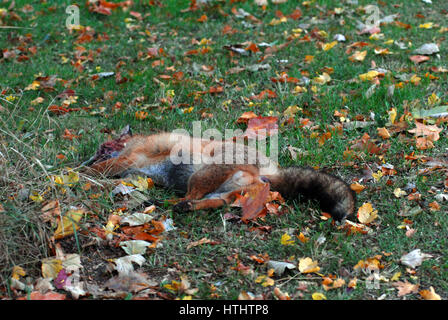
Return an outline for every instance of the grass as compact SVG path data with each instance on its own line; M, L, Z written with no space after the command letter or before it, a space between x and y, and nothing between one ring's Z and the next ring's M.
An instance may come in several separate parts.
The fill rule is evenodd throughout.
M46 201L59 199L63 215L73 206L82 205L90 211L78 234L58 241L66 253L79 253L83 263L82 277L98 284L112 277L113 273L101 270L108 260L125 255L121 249L102 244L92 245L91 226L105 226L109 215L121 204L110 194L111 184L83 189L88 180L84 177L71 188L58 188L47 177L78 166L95 152L98 145L129 124L136 133L153 133L183 128L192 133L191 122L200 120L203 129L245 129L237 120L243 112L252 111L263 116L276 115L284 121L284 110L295 104L302 109L293 116L295 123L279 125L280 165L308 165L327 169L353 182L365 176L365 170L386 163L393 165L397 174L363 183L367 188L358 195L358 203L371 202L379 212L379 218L372 224L373 234L348 235L328 221L321 220L319 211L314 203L286 203L288 213L280 216L269 215L255 224L223 219L225 213L239 214L237 207L195 214L173 215L170 205L158 206L155 217L173 217L177 229L165 234L160 247L149 250L141 270L157 281L159 295L150 297L182 298L190 294L164 287L186 275L192 288L197 288L194 299L235 299L244 291L274 299L273 287L255 281L258 276L267 274L266 265L255 262L250 256L268 255L271 260L297 262L299 258L310 257L321 266L320 274L301 274L296 270L273 276L275 286L295 299L310 299L313 292L323 292L328 299L400 299L391 279L398 272L402 272L399 280L419 284L419 291L431 287L446 299L448 221L445 202L438 201L441 209L434 211L428 206L444 188L446 165L426 176L418 171L426 167L425 160L406 160L405 155L427 156L442 161L448 144L444 129L432 149L418 150L411 132L396 133L386 141L377 136L377 128L388 126L390 108L395 108L399 119L413 104L428 109L428 97L434 93L447 105L447 74L432 72L428 67L447 67L445 33L439 31L446 26L446 11L441 0L430 5L398 0L393 4L381 2L379 6L383 16L400 13L398 20L413 27L407 30L392 23L380 27L385 39L375 41L357 33L356 22L364 17L361 7L371 3L360 0L358 5L342 4L338 1L287 2L262 8L249 1L213 1L198 10L181 12L189 7L189 1L163 1L163 6L150 5L148 1L136 1L130 10L117 9L109 16L89 12L84 3L80 5L80 24L93 30L93 41L80 41L81 31L69 31L65 26L67 1L49 2L16 0L14 8L8 10L9 2L4 3L0 19L3 25L22 29L0 28L0 48L4 51L0 63L0 203L0 274L4 289L0 294L12 299L24 293L10 287L9 279L15 266L23 267L32 282L41 277L41 260L55 255L52 237L56 226L41 219L42 202L30 200L29 196L39 194ZM284 44L295 28L307 29L287 46L269 54L259 44L260 52L248 55L232 55L223 47L246 42ZM346 128L320 145L318 138L341 120L334 112L347 109L346 118L370 120L373 112L374 124L356 129ZM291 77L312 79L331 69L332 81L324 85L307 84L307 93L293 94L295 84L271 82L284 71ZM380 289L366 289L366 275L353 269L358 262L381 254ZM360 151L349 159L344 152L366 133L378 145L391 145L379 154ZM415 48L430 42L440 43L440 58L433 55L427 63L415 64L408 59ZM369 71L372 63L391 72L382 79L371 97L364 96L373 83L358 80L358 75ZM61 115L48 111L48 107L63 104L57 96L67 89L74 90L77 100L69 106L86 109ZM400 264L400 257L416 248L433 256L414 270ZM357 41L368 41L366 60L356 63L347 60L346 47ZM396 188L404 189L408 183L415 183L422 200L418 202L393 196ZM422 77L418 86L407 82L388 96L388 87L401 82L395 77L406 73ZM301 19L270 25L279 9L285 16L291 14L297 6L303 13ZM328 291L323 289L321 275L343 278L347 285ZM176 196L170 191L153 188L143 192L149 199L167 200ZM297 240L293 246L281 245L280 240L284 233L295 235L304 234L310 239L305 244ZM348 40L325 52L318 42L330 42L336 33L344 34ZM31 90L26 89L39 76L56 76L54 83ZM118 84L114 76L92 81L91 75L110 70L129 80ZM257 101L247 98L266 89L274 90L279 97ZM235 67L245 67L268 62L270 70L228 72ZM242 9L254 15L261 23L235 16L231 8ZM187 249L188 244L204 238L216 241L215 245L203 245ZM406 217L401 215L406 208L423 207L420 215ZM293 160L287 149L288 145L303 150L303 155ZM405 217L416 232L411 238L401 226ZM300 120L306 117L319 128L301 129ZM313 29L324 32L308 41L299 41L306 33L311 34ZM225 88L220 94L196 94L216 86ZM170 75L182 71L182 81L162 79L161 75ZM163 53L155 58L147 55L148 48L163 48ZM390 39L407 44L408 50L384 42ZM376 47L387 48L395 54L375 55ZM269 232L250 231L257 225L272 227ZM347 283L355 277L359 278L356 289L348 288ZM62 138L66 129L78 137L71 140ZM406 295L405 299L420 299L422 295L417 292ZM433 29L421 29L419 24L434 22ZM149 115L141 121L135 117L137 110ZM232 34L222 34L226 25L237 31ZM185 54L208 47L207 53ZM141 22L129 12L142 13ZM337 7L345 9L341 15L333 14ZM315 56L311 63L305 62L305 55ZM74 66L79 60L84 68L80 71ZM409 129L414 127L414 120L407 118ZM209 19L203 23L196 21L203 15ZM425 78L427 72L439 79ZM445 129L443 120L438 126Z

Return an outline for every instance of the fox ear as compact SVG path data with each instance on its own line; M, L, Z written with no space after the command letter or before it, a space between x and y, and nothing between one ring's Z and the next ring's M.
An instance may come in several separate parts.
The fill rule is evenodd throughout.
M133 135L132 132L130 125L129 124L121 131L120 136L121 137L128 135L131 136Z

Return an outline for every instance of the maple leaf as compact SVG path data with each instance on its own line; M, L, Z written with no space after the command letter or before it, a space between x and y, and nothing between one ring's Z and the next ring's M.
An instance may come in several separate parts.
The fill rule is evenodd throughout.
M405 296L405 295L418 292L419 285L417 284L412 284L410 283L406 280L405 282L399 281L396 282L392 284L398 291L398 297Z
M416 121L415 124L416 124L416 128L407 131L413 133L414 133L416 137L420 137L422 136L433 142L438 141L440 137L439 133L443 130L440 128L436 126L438 125L425 125L422 123Z
M295 243L293 239L292 241L292 237L289 234L285 233L284 233L281 238L280 241L281 244L286 246L287 245L293 245Z

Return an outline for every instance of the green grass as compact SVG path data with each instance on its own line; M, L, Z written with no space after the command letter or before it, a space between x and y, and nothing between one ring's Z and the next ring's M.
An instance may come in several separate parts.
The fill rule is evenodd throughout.
M271 232L250 231L256 224L222 219L225 213L239 214L238 208L227 208L196 214L174 215L169 205L158 207L154 218L172 217L177 228L163 236L162 246L148 251L142 270L157 282L163 297L184 298L188 293L170 291L164 286L186 275L196 292L193 299L235 299L244 291L275 300L273 290L276 286L295 299L310 299L313 292L323 292L328 299L376 299L384 294L386 299L399 299L390 279L397 272L402 272L399 280L419 284L419 290L433 288L443 298L447 298L447 204L438 200L441 210L431 211L428 204L435 201L435 195L444 192L446 166L425 176L418 171L426 167L423 160L405 161L404 155L428 156L443 161L447 143L445 122L438 124L443 130L431 150L417 150L412 133L394 133L386 142L377 135L377 128L388 125L388 110L395 108L399 118L415 104L428 109L428 97L434 92L441 100L440 105L447 105L447 74L430 72L429 67L448 67L445 33L438 32L446 25L447 12L441 0L429 5L409 1L381 2L382 16L400 13L398 20L413 26L408 30L390 23L380 27L385 39L371 41L368 36L357 34L356 21L364 19L361 7L371 2L360 0L358 5L343 4L339 1L313 1L309 6L291 0L279 5L269 4L265 10L250 1L234 2L213 0L200 10L181 12L189 6L189 1L161 1L161 7L138 1L128 10L117 9L109 16L89 12L84 3L80 4L80 24L95 30L92 42L76 43L81 31L70 32L65 27L67 1L49 2L16 0L14 9L8 10L10 2L2 3L1 25L20 28L0 28L0 47L4 54L15 51L30 58L21 62L15 57L0 58L0 210L0 274L4 289L0 294L13 298L25 294L10 288L9 280L14 266L22 266L33 284L41 275L41 260L55 255L51 239L55 226L40 219L42 203L30 200L29 193L38 192L45 201L59 199L63 215L71 206L84 205L90 212L77 235L57 241L67 253L79 253L83 265L82 278L100 284L114 275L108 271L99 271L106 261L124 255L123 250L106 245L92 245L91 227L104 227L110 214L121 203L110 195L111 185L104 181L104 187L93 186L87 191L82 188L88 181L83 177L74 187L62 189L51 184L47 175L56 175L68 168L76 168L96 151L97 146L130 124L134 132L150 134L182 128L192 132L192 121L200 121L203 129L245 129L237 120L243 112L252 111L263 116L275 115L284 120L283 112L292 104L300 107L293 124L279 125L280 165L285 166L295 164L325 168L351 182L358 181L369 167L376 173L378 164L391 163L398 174L363 183L367 188L358 195L358 203L371 202L380 215L372 224L373 234L348 235L329 222L322 219L315 203L286 203L288 213L280 216L269 215L257 224L272 227ZM265 254L272 260L297 262L300 258L310 257L322 267L318 274L301 274L295 269L274 278L275 285L265 287L255 281L258 276L267 274L266 266L254 261L251 256ZM326 21L311 25L287 46L268 56L261 45L259 53L233 56L223 46L249 42L282 45L299 25L313 22L312 17ZM375 116L372 125L356 129L345 129L320 145L312 132L322 135L341 120L333 114L348 109L347 118L353 121L360 117L370 121L372 112ZM311 80L332 67L331 82L324 85L307 84L307 93L292 94L295 84L271 82L283 72L300 79L304 74ZM355 272L355 264L379 254L382 262L380 289L366 289L364 274ZM343 155L366 132L377 145L390 145L385 152L374 154L361 151L352 159ZM49 106L63 104L57 95L67 89L74 90L78 101L70 106L88 109L61 115L47 111ZM430 42L438 42L441 57L431 56L430 61L417 65L408 59L415 48ZM364 96L373 83L360 81L358 75L369 71L372 63L391 72L382 79L371 97ZM400 257L416 248L434 256L413 271L400 264ZM352 63L345 52L349 45L358 41L369 42L364 62ZM407 183L415 183L422 199L419 203L394 196L395 188L404 189ZM422 77L419 85L407 83L388 96L388 87L401 81L394 77L405 73ZM269 25L278 10L288 16L298 6L304 15L297 21L291 19L277 25ZM56 76L57 80L48 89L24 90L39 76ZM298 235L302 232L309 238L309 242L285 246L279 242L284 233ZM347 282L340 288L324 291L321 275L343 278ZM176 197L171 191L153 188L144 192L148 198L164 200ZM130 81L117 84L114 76L93 81L92 74L111 71L120 73ZM340 32L348 39L328 51L321 50L319 42L328 43ZM279 97L250 102L249 97L266 89L274 90ZM268 62L270 70L228 72L231 68L250 66ZM308 32L309 36L313 29L327 32L328 38L299 41ZM231 11L234 7L252 13L261 23L238 17ZM406 217L417 232L410 238L399 227ZM203 238L216 241L215 245L203 245L187 249L188 244ZM181 71L184 76L181 81L165 80L159 77ZM225 89L221 94L194 94L219 85ZM147 49L163 48L163 55L145 59ZM301 149L305 154L292 160L287 145ZM318 128L304 129L299 126L302 118L309 118ZM405 209L419 207L423 210L416 216L401 216ZM382 56L373 53L377 47L387 48L395 54ZM390 39L406 43L408 50L384 42ZM66 129L81 137L70 140L62 138ZM148 117L141 121L134 116L137 111L148 111ZM239 31L233 34L221 34L226 24ZM204 54L184 55L207 46L211 50ZM357 287L349 290L347 283L355 277L359 278ZM432 29L423 29L418 26L426 21L436 24ZM84 68L81 72L71 64L81 59ZM253 270L247 274L238 270L239 263ZM345 9L341 16L330 13L338 6ZM142 13L143 21L136 20L129 11ZM202 71L202 66L213 66L211 75ZM411 293L405 299L421 299L419 293ZM304 62L306 54L315 56L311 63ZM209 18L204 24L197 21L204 14ZM431 80L424 76L428 72L439 78ZM408 117L409 129L415 128L414 121ZM197 45L203 39L211 40L209 44ZM19 15L21 20L13 19L10 11ZM31 103L38 97L45 99L40 103ZM214 116L202 118L204 112ZM191 113L182 111L193 106ZM171 102L166 101L174 91Z

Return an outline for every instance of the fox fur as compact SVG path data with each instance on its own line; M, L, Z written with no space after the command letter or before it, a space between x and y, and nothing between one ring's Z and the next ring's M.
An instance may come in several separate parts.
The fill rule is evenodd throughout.
M142 135L132 135L128 127L118 138L102 144L96 154L90 159L84 163L86 173L92 175L104 175L110 177L124 177L130 174L138 174L148 176L157 184L167 188L171 188L185 194L185 198L174 207L175 211L187 211L211 208L216 208L232 203L237 193L241 193L256 187L261 183L269 183L271 191L278 191L285 199L308 199L317 200L322 211L327 212L336 220L340 221L354 212L356 199L355 194L347 183L335 176L320 170L304 167L296 167L280 168L267 157L261 153L257 153L257 158L255 164L247 164L248 155L253 149L243 145L243 152L232 152L233 164L217 164L191 161L196 156L203 157L224 158L227 150L234 150L236 142L206 140L173 133L163 133L146 136ZM170 157L174 154L180 155L189 162L174 163ZM179 145L183 146L181 150L175 150ZM182 154L186 149L188 154Z

